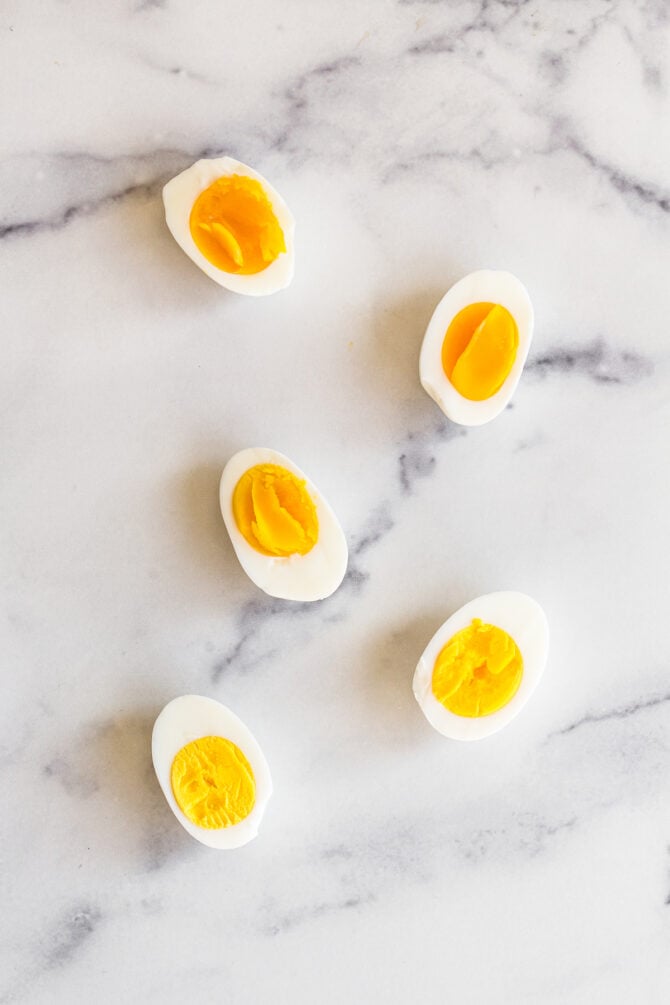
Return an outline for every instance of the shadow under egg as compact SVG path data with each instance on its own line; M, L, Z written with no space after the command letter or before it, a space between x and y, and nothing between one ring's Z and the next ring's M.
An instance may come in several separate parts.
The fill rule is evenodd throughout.
M184 558L184 569L203 583L208 583L217 602L223 593L233 592L240 604L246 595L248 579L237 558L224 523L219 502L219 485L223 468L223 462L204 462L178 476L171 492L176 503L176 530L180 537ZM221 454L225 461L228 455L224 450Z
M144 871L155 871L172 859L183 855L192 843L175 818L165 800L154 771L151 753L151 735L158 708L154 714L144 713L117 716L92 726L81 748L88 760L93 762L99 782L98 798L115 807L112 824L105 832L110 857L138 856ZM103 810L101 815L109 816L109 810Z
M360 691L361 697L361 713L371 724L367 727L378 736L382 743L390 745L396 750L400 747L411 748L431 737L432 731L426 722L412 691L413 675L420 657L430 639L444 619L444 615L428 613L397 625L386 634L374 637L364 648L361 655L362 675Z

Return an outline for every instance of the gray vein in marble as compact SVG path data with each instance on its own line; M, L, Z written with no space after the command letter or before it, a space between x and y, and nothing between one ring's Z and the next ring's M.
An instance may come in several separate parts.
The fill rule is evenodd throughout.
M484 30L495 32L505 27L514 20L521 10L529 4L531 0L479 0L477 9L474 17L458 30L459 35L476 30ZM399 0L400 6L444 6L444 0ZM502 15L496 19L496 15Z
M651 360L638 353L627 350L616 350L609 347L603 338L597 338L583 346L568 347L560 346L546 351L540 355L531 357L525 368L525 374L542 378L557 374L564 376L576 374L583 375L598 383L631 385L651 375L654 367Z
M394 527L394 522L391 515L389 503L382 503L370 514L365 528L352 543L350 550L350 554L357 558L386 537Z
M395 817L378 822L372 832L356 835L351 842L323 846L314 853L321 868L328 868L331 881L339 893L318 903L308 902L290 912L279 911L273 900L264 910L268 917L259 930L266 936L283 935L321 916L354 908L362 909L380 902L390 887L397 887L399 876L420 884L431 883L436 870L443 868L445 855L458 867L479 868L488 863L496 863L520 857L527 861L544 853L553 841L577 828L580 819L577 813L564 813L554 818L531 812L507 813L503 805L488 805L479 815L487 824L470 826L460 832L460 819L446 816L434 817L434 807L424 816L420 830L409 827Z
M281 634L289 624L293 625L296 619L317 623L325 621L331 623L342 620L346 612L346 605L350 596L359 594L368 578L368 573L359 567L356 561L384 539L392 529L394 524L387 504L382 504L370 513L362 532L351 541L349 566L343 582L334 596L322 601L298 603L271 598L255 599L244 604L238 619L239 638L223 657L218 658L211 672L211 680L215 685L224 674L231 670L246 672L273 657L280 649L279 643L273 639L264 640L263 631L271 626L273 632Z
M482 0L473 19L455 28L438 32L406 49L409 57L435 57L462 54L473 68L483 74L518 104L519 96L506 79L477 61L484 53L479 49L476 53L465 43L472 32L492 32L498 46L517 46L516 36L506 42L502 42L502 33L527 4L527 0ZM565 131L565 124L558 118L551 127L560 137L558 141L526 149L526 155L551 155L569 151L607 180L610 185L629 202L645 204L666 213L670 212L670 190L661 184L636 177L596 154L575 136ZM552 49L544 48L538 56L538 70L553 87L560 85L569 75L572 57L591 42L603 26L616 20L618 4L614 3L597 15L590 14L581 27L568 29L563 47L554 39ZM485 170L513 159L508 152L495 156L488 156L480 142L468 152L443 148L422 152L411 158L403 158L386 173L385 180L392 178L396 172L410 170L413 166L427 161L440 159L456 162L475 162ZM641 50L638 34L623 25L623 32L639 60L646 86L659 89L662 79L660 67L650 63L650 55ZM539 121L547 118L547 108L534 99L521 102L525 112ZM648 17L645 30L652 33L658 26L658 18Z
M658 209L663 213L670 213L670 190L665 189L658 185L638 179L592 153L588 148L573 137L565 139L565 148L572 152L595 171L603 176L615 190L624 196L629 196Z
M414 44L407 50L409 55L416 56L425 55L450 54L455 52L457 40L453 34L449 33L445 33L433 36L419 43Z
M548 734L547 741L559 736L565 736L584 726L614 720L622 720L627 719L639 713L662 705L670 701L670 692L669 692L600 713L590 713L561 729Z
M40 942L34 953L33 964L9 986L0 992L0 1002L6 1005L27 1000L26 995L28 989L42 974L70 965L83 950L86 944L98 929L103 919L103 914L96 904L86 902L80 902L73 905L51 924L50 931Z
M321 853L321 858L325 860L342 860L347 861L353 858L354 854L353 850L344 843L323 849Z
M566 136L559 142L552 142L525 150L525 156L555 156L566 152L574 154L591 169L606 179L613 188L631 204L641 203L665 214L670 212L670 191L658 184L635 177L623 171L612 164L598 157L574 137ZM467 149L438 147L399 159L384 170L381 181L385 184L393 182L398 175L416 170L423 165L443 162L458 164L469 164L477 166L485 172L519 159L519 155L498 142L493 134L483 142L478 143ZM551 56L551 61L556 68L559 57Z
M415 882L430 882L435 871L444 865L445 855L457 869L459 861L477 869L487 866L501 867L511 861L526 861L544 854L557 840L569 840L593 814L619 801L622 784L628 792L632 770L637 778L660 788L664 774L662 768L667 762L667 748L653 744L644 748L646 754L631 761L628 751L622 750L617 760L608 757L606 781L603 785L601 764L594 758L592 769L582 767L579 748L563 747L562 774L569 788L556 806L553 800L538 793L537 778L551 774L555 749L545 741L514 780L514 797L507 794L493 795L476 805L454 805L432 802L422 809L422 828L409 828L396 817L379 818L367 833L350 833L348 839L325 843L316 854L343 895L369 895L381 902L387 888L401 875ZM570 732L590 722L624 718L670 701L668 693L604 713L584 717L561 732ZM594 801L593 784L597 779L599 798ZM580 783L575 783L573 775L582 771Z
M3 210L0 226L0 240L15 237L25 237L36 233L61 230L78 219L92 216L110 206L121 204L133 198L150 199L155 197L169 178L198 158L215 156L220 152L207 148L192 154L183 150L165 148L142 154L107 157L88 152L64 152L52 155L25 155L1 162L5 172L16 172L16 190L28 180L33 187L37 163L42 173L48 172L52 179L52 188L74 188L83 198L71 201L51 212L29 218L12 215L7 209ZM5 183L5 190L11 189L11 179ZM24 200L16 199L18 205L25 205Z
M98 791L99 785L97 779L82 773L77 770L76 766L61 756L57 756L43 768L46 777L58 779L67 793L76 797L85 799Z
M130 185L122 189L106 195L96 201L70 205L57 213L45 218L32 220L25 220L10 224L0 225L0 240L11 237L26 236L36 233L63 230L68 224L78 219L90 216L109 206L123 202L133 197L153 198L168 178L159 180L146 184Z
M545 50L540 57L540 68L542 73L550 82L554 86L561 85L568 75L568 64L564 55L559 52L549 50Z
M275 150L296 153L300 147L291 143L292 134L307 121L309 105L313 102L309 90L314 81L324 82L330 87L337 76L348 69L362 65L361 57L354 55L345 55L331 61L321 62L301 73L283 92L283 96L288 103L286 124L278 131L271 144Z
M95 905L87 904L79 904L69 909L57 924L46 942L44 953L46 967L49 969L68 964L95 932L102 918L101 912Z
M462 45L470 34L485 33L493 35L498 41L504 30L514 23L524 8L530 4L530 0L480 0L474 17L454 30L439 32L422 42L411 46L407 51L413 56L432 55L455 52L458 44ZM430 2L432 0L403 0L406 4Z
M322 902L290 912L275 915L267 926L263 928L263 934L271 936L288 933L293 929L309 922L338 913L351 911L362 907L374 901L374 896L368 895L366 896L350 896L338 901L330 902Z
M136 6L134 11L138 13L146 11L167 9L168 4L168 0L141 0Z
M465 840L457 838L455 844L462 857L470 863L475 864L487 858L504 842L509 841L521 851L526 851L530 857L535 857L545 851L548 840L563 832L573 830L579 821L574 815L552 822L539 819L530 814L525 814L515 819L511 828L485 828L468 835Z
M174 63L164 64L148 58L144 57L141 62L150 69L164 75L182 80L204 85L208 87L224 87L224 81L193 70L181 65L175 65Z
M263 626L271 622L276 623L279 619L303 617L310 613L311 603L293 603L288 607L289 602L277 599L268 598L259 600L254 599L245 603L238 618L238 626L239 638L224 656L217 660L211 672L211 683L216 684L224 674L233 668L239 671L246 671L271 658L277 653L279 647L271 645L262 648L260 654L256 651L250 656L246 655L254 642L257 644L259 632Z
M499 44L503 32L510 26L514 27L519 15L526 11L527 15L523 27L534 33L541 28L541 8L529 0L479 0L477 10L471 18L451 32L439 33L432 37L436 41L449 36L455 41L464 41L468 35L479 33L492 35ZM567 21L568 27L555 35L560 39L562 33L566 40L564 49L580 51L591 42L605 25L616 22L619 4L616 0L606 0L607 5L602 12L595 14L584 4L579 11L576 7ZM399 0L401 6L446 6L443 0ZM433 47L429 44L426 48L416 47L415 52L440 53L439 47ZM508 42L518 51L519 43L518 33ZM652 30L657 26L647 23L647 29Z
M406 440L405 448L398 458L399 472L398 476L403 494L408 495L412 493L416 481L427 477L432 474L436 464L435 448L441 444L466 436L466 430L452 422L444 416L440 416L425 429L409 433Z

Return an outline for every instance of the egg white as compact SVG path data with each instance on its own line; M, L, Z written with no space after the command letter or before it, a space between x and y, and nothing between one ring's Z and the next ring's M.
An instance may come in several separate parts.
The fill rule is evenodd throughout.
M528 291L513 274L502 271L479 270L468 275L452 286L436 307L425 333L420 355L420 380L425 390L451 420L462 425L477 426L490 421L503 411L515 391L528 355L533 333L534 315ZM490 302L505 307L516 321L518 332L518 348L511 371L498 391L489 398L481 401L472 401L462 396L447 378L442 365L442 348L446 332L452 320L464 308L476 302Z
M255 838L272 791L272 783L269 768L259 745L245 724L226 707L214 699L196 695L185 695L174 699L165 706L155 721L152 736L152 756L155 772L169 806L186 831L203 844L216 849L231 849L240 847ZM206 736L220 736L236 744L248 760L254 774L256 790L255 803L251 813L237 824L217 829L200 828L185 816L177 804L171 785L171 766L176 755L186 744Z
M169 181L163 188L163 197L167 224L173 236L184 252L216 283L234 292L255 296L268 295L287 287L293 278L294 268L294 242L295 220L283 199L264 177L250 167L229 157L202 159ZM198 248L192 237L189 223L192 208L198 196L218 178L234 174L246 176L260 182L284 234L286 250L259 273L244 275L230 273L218 268L207 259Z
M345 575L348 559L348 550L345 536L334 512L309 478L287 456L268 448L248 448L237 453L226 464L220 481L220 504L224 522L240 564L251 580L262 590L273 597L296 601L313 601L327 598L337 589ZM315 506L319 525L318 538L312 549L305 555L296 554L285 557L268 556L256 551L246 540L237 527L232 506L233 493L238 481L247 470L258 464L272 464L284 467L306 483L307 490Z
M458 740L475 740L491 735L504 727L519 713L528 700L541 678L547 658L549 637L547 619L540 605L530 597L522 593L506 591L481 596L460 608L440 627L428 644L419 661L413 679L413 692L424 714L432 726L443 735ZM456 633L470 625L475 618L502 629L512 637L519 649L523 660L523 674L517 692L507 704L494 713L476 718L459 716L445 708L435 697L432 691L432 679L436 659L443 648Z

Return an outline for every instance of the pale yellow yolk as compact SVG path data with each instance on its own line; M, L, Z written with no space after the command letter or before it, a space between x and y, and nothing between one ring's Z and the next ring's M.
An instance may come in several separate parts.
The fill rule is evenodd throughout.
M180 749L173 761L171 769L171 787L178 805L187 818L197 826L208 829L216 829L231 826L245 819L251 812L255 803L255 780L251 766L240 749L229 740L218 736L206 736L190 743Z
M512 637L498 627L474 619L471 624L454 635L438 654L433 671L432 690L435 697L446 709L458 715L471 718L485 716L497 711L509 702L518 690L523 672L522 656Z
M446 375L457 391L465 398L476 401L485 400L497 392L509 375L515 360L518 347L518 331L516 323L509 311L499 304L487 303L474 303L461 310L452 320L447 330L442 346L442 364Z
M314 503L307 490L305 482L283 467L271 464L261 464L248 469L240 479L235 488L232 501L234 517L238 528L246 540L255 550L271 556L284 557L294 554L305 555L312 549L318 538L318 519Z
M208 261L224 272L240 274L254 274L263 270L286 250L284 235L262 185L255 179L239 175L220 177L199 195L192 208L189 222L191 234L196 245Z

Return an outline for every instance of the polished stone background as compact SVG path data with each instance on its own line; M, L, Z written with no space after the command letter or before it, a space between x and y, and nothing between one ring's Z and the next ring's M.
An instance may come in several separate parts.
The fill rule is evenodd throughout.
M2 637L0 1002L421 1003L666 1003L670 978L669 518L670 28L664 2L316 2L109 2L23 0L0 9L0 312L2 336ZM481 744L457 745L430 731L410 693L414 665L431 634L462 602L495 589L523 589L543 603L553 634L543 685L512 727ZM332 599L312 606L270 601L244 577L223 528L216 495L221 468L234 450L259 443L284 451L311 475L339 514L352 548L349 576ZM262 301L235 297L208 281L177 248L163 224L160 185L199 156L223 152L250 163L276 184L297 217L297 272L290 290ZM219 855L193 842L174 820L152 774L150 728L163 703L186 691L211 695L230 705L253 729L272 768L276 790L257 841L238 852ZM536 309L536 339L512 407L489 426L466 431L447 422L418 384L418 351L431 310L452 282L479 267L509 268L528 286Z

